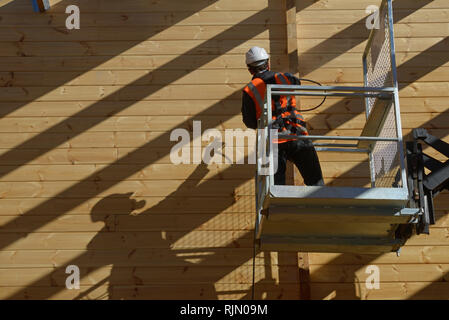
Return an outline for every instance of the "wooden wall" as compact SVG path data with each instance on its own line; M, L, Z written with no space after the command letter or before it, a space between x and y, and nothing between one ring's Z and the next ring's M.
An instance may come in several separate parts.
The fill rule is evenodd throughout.
M43 14L34 13L28 0L0 1L0 242L0 298L43 298L186 299L251 298L254 209L253 165L172 165L169 154L174 142L169 141L171 130L178 128L192 129L193 120L201 120L203 131L209 128L242 128L240 91L251 78L244 63L244 53L253 45L266 47L272 55L274 67L286 69L285 11L282 2L270 0L251 0L243 2L228 0L156 0L69 0L51 1L51 10ZM256 260L256 298L298 298L297 260L294 254L261 253ZM81 270L81 290L66 290L65 267L76 264ZM81 30L67 30L65 8L73 4L79 6L81 13Z
M437 224L431 228L430 236L422 235L413 237L402 250L400 258L394 253L377 256L342 254L309 254L310 286L312 299L449 299L449 245L448 232L449 194L445 192L437 197ZM407 140L413 128L423 127L449 143L449 2L442 0L429 1L419 0L393 0L398 73L403 130ZM297 29L300 75L330 85L363 85L361 58L369 31L365 28L365 8L370 5L380 5L381 0L333 0L309 1L297 1ZM313 113L306 113L306 117L312 127L312 132L349 135L360 132L364 122L363 107L359 101L334 99ZM335 155L320 153L323 169L328 179L339 176L332 183L352 184L363 178L362 184L366 182L368 177L367 165L359 158L351 157L337 159ZM380 290L368 290L365 285L367 266L373 264L380 268ZM303 99L303 107L313 104ZM432 153L440 159L445 158Z
M253 45L263 46L271 53L273 69L297 72L292 52L299 54L298 67L300 75L326 83L359 84L361 80L361 53L368 32L364 27L365 7L375 1L343 0L249 0L242 2L230 0L128 0L53 0L51 10L42 14L34 13L28 0L0 0L0 298L39 299L53 298L72 299L246 299L251 298L254 207L253 165L172 165L169 153L175 142L170 141L170 132L178 127L192 131L193 120L201 120L203 131L209 128L243 128L240 112L240 90L250 78L244 64L244 53ZM449 288L443 280L449 270L448 213L449 196L445 194L438 198L438 224L429 235L413 238L398 259L394 254L377 257L353 255L309 254L310 283L298 267L304 264L294 253L261 252L256 258L255 297L269 299L295 299L307 297L305 290L310 287L311 298L449 298ZM394 0L400 17L396 29L403 118L406 134L414 127L423 126L444 138L449 124L447 110L449 7L444 0ZM330 101L316 112L305 114L313 133L351 134L360 130L364 120L359 102ZM366 183L366 164L363 157L345 158L335 154L320 155L327 184ZM366 292L364 266L376 263L381 269L381 290ZM65 8L73 3L81 9L81 30L65 29ZM81 272L81 290L68 290L65 286L67 265L78 265ZM285 10L293 6L296 13L296 21ZM314 102L302 100L303 107Z

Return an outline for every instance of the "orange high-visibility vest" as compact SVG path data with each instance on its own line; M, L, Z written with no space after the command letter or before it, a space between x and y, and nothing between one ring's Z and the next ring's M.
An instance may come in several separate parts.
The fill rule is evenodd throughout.
M304 118L296 108L296 100L294 96L273 96L272 101L272 112L273 128L278 129L278 133L294 135L308 135ZM253 100L256 111L256 116L258 120L262 113L265 99L266 87L266 82L260 78L255 78L243 89L251 98ZM274 76L276 84L291 84L287 76L282 73L275 73ZM278 139L277 143L282 143L294 139Z

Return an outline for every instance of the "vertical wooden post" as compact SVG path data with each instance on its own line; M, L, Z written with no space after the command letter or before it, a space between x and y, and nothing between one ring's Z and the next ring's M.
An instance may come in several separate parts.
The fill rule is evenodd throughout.
M289 67L290 73L294 74L294 75L298 76L298 58L297 43L296 20L296 0L285 0L286 18L287 53L288 57Z
M296 76L299 76L298 49L297 45L296 16L297 11L296 4L297 0L285 0L286 20L286 29L287 51L289 67L289 71ZM310 276L309 263L309 258L308 253L299 252L297 255L299 279L299 296L301 300L309 300L311 297ZM303 180L297 169L293 167L293 163L289 163L287 173L291 184L296 185L303 185ZM300 105L300 101L299 97L296 97L298 106Z
M283 0L283 7L285 11L286 41L287 68L289 73L291 73L297 76L298 74L298 57L297 50L296 27L296 0ZM295 181L295 170L293 164L290 162L287 163L286 178L286 185L293 185Z

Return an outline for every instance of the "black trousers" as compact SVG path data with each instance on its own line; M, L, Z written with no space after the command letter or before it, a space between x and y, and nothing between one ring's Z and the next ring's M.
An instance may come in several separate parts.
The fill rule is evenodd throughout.
M278 144L278 169L274 176L275 185L285 185L286 160L290 160L295 164L302 176L306 185L311 186L323 186L324 184L322 173L318 157L315 149L311 140L293 140Z

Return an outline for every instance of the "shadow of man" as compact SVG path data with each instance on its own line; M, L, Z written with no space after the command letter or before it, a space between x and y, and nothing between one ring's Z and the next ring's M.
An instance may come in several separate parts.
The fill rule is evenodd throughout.
M100 221L104 222L104 226L87 245L86 248L88 251L106 250L117 249L117 244L126 242L125 238L114 232L115 226L115 218L117 214L126 214L132 216L136 215L135 210L139 210L145 206L146 202L145 200L138 201L132 198L133 192L122 194L112 194L102 199L94 205L91 211L91 221L95 223ZM113 293L114 285L122 283L119 275L116 275L117 266L121 263L114 258L117 255L101 255L101 265L111 265L111 271L110 275L97 283L87 290L79 294L75 299L81 299L88 296L88 294L107 283L108 291L108 298L113 297ZM95 268L89 268L86 274L81 274L84 276L101 267L97 265ZM109 257L109 259L102 259L105 257ZM115 213L111 216L110 212ZM100 296L96 298L102 298ZM110 236L112 232L112 237Z
M192 261L201 260L205 251L209 253L213 252L215 248L207 248L172 250L172 244L191 231L174 232L159 230L160 215L170 215L177 211L179 197L183 199L201 195L207 189L210 182L201 180L210 172L206 165L198 165L192 173L177 189L155 205L141 212L135 212L145 206L146 200L138 201L132 198L133 193L119 194L112 194L99 201L91 211L91 219L93 223L102 221L105 225L87 245L87 251L91 253L85 264L95 264L95 267L84 271L83 277L104 266L110 266L110 274L98 282L95 276L96 283L87 290L79 294L75 299L96 299L107 298L115 300L124 299L175 299L184 293L173 294L173 284L184 283L190 272L190 266L198 266L197 262ZM203 284L200 294L205 294L209 298L217 298L213 281L209 284ZM117 217L127 216L138 221L127 221L133 226L129 229L121 227ZM176 230L177 224L174 220L164 219L166 230ZM226 208L211 204L211 209L218 213ZM156 252L161 261L153 260L151 252ZM160 239L155 239L154 234L160 234ZM139 232L140 236L135 237L135 233ZM204 219L196 224L208 221ZM107 292L103 289L107 285ZM186 219L190 218L186 213ZM151 268L157 265L157 269ZM140 230L135 232L129 230ZM109 212L114 214L105 214Z
M104 223L102 227L81 251L81 254L68 261L59 262L56 270L32 283L9 298L14 299L32 298L47 299L53 296L64 299L119 299L215 299L228 297L248 299L251 291L249 263L252 257L252 230L246 230L244 219L239 208L232 208L238 197L234 192L242 182L238 180L227 184L221 199L207 201L207 195L211 195L210 190L217 186L217 179L206 179L210 169L205 165L199 165L192 172L175 190L153 206L139 212L147 204L145 200L138 201L132 198L133 192L122 194L112 194L100 200L92 209L90 213L92 223ZM66 290L65 283L68 276L65 272L67 265L80 266L81 290L79 294L74 294ZM258 298L281 298L270 294L278 285L269 277L258 283L268 291L266 296L255 295ZM194 233L203 225L230 208L232 214L225 213L225 222L214 222L199 235ZM217 232L214 226L224 225L235 225L237 231ZM240 199L238 203L246 213L248 204ZM259 268L261 272L270 265L271 261L266 261ZM67 253L58 253L53 257L57 261Z
M189 282L193 282L196 280L190 278L198 275L194 272L192 273L193 269L204 262L204 252L213 253L215 248L209 248L207 242L201 243L201 248L174 249L173 244L180 239L208 220L209 216L194 222L181 222L181 225L189 226L188 230L178 224L176 217L170 220L171 215L186 214L180 220L189 219L189 213L184 213L187 211L194 211L194 209L181 209L183 201L204 195L208 189L210 189L211 180L203 180L210 171L207 165L200 164L193 171L181 184L177 189L168 195L161 201L153 206L141 212L139 216L146 216L145 221L150 222L155 220L155 225L159 225L161 228L157 230L161 235L161 240L165 241L161 248L158 248L159 255L164 257L162 263L164 270L159 269L161 274L153 276L147 275L147 277L155 280L144 283L151 285L135 289L135 298L144 299L188 299L189 293L182 290L180 286ZM214 285L214 281L210 281L205 273L199 296L205 295L209 299L217 299L216 291ZM215 203L211 203L209 213L217 214L226 208ZM169 219L164 220L163 227L156 222L162 214ZM192 298L196 293L194 288L192 288ZM151 229L156 226L149 225L145 228ZM117 298L116 291L113 296Z
M232 196L241 182L237 181L229 186L223 195L226 201L208 201L203 197L211 192L208 191L217 185L217 179L208 179L209 168L205 163L196 167L186 180L174 191L153 207L141 212L138 216L147 216L146 221L152 221L152 217L163 215L182 215L177 222L167 218L165 236L167 240L165 248L160 251L164 258L165 269L161 273L157 279L157 284L152 288L143 289L139 294L138 298L177 299L216 299L233 297L230 299L251 299L252 285L251 287L253 233L251 229L246 230L244 219L240 214L235 214L234 210L239 211L238 208L232 209L233 214L223 213L237 203L245 206L249 205L242 199L237 202L238 196ZM292 294L284 291L282 287L285 283L291 284L295 275L291 275L292 268L284 271L280 279L276 280L272 276L270 255L265 253L256 270L258 280L255 284L260 286L255 295L255 299L281 299ZM221 214L231 216L223 222L212 223L205 228L202 235L194 234L205 223L209 223ZM195 204L188 210L179 210L180 206L186 199L207 202L200 204ZM224 224L228 228L232 225L235 230L227 229L224 237L217 232L217 224ZM233 166L225 172L239 170L238 166ZM198 214L200 209L208 214ZM252 226L253 219L251 215L250 224ZM244 232L238 233L239 227ZM253 202L253 198L249 197L249 201Z

